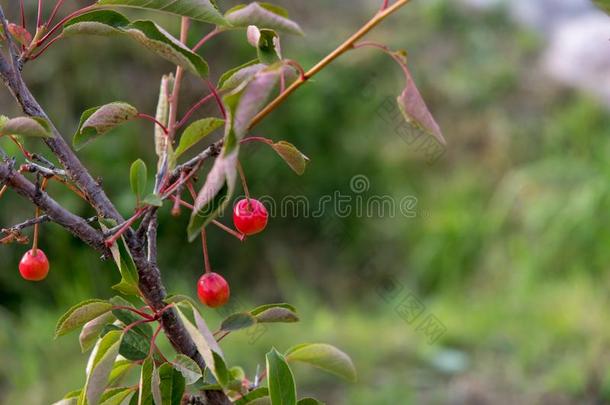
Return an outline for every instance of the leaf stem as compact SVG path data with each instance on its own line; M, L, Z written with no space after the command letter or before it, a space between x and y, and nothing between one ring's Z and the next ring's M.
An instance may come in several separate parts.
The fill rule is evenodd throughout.
M155 318L151 315L146 313L135 308L130 307L126 306L114 306L113 305L112 310L125 310L130 311L144 318L152 321Z
M146 211L143 209L139 209L131 218L124 222L116 232L109 238L105 242L107 247L112 246L122 235L126 230L130 228L133 223Z
M36 27L37 31L41 26L42 20L42 0L38 0L37 19Z
M48 38L52 35L63 26L66 22L75 17L79 16L88 12L96 8L96 4L91 5L75 11L62 19L45 34L41 39L36 42L36 47L41 45L48 40Z
M226 119L227 115L226 110L217 90L215 86L210 80L206 80L207 85L214 97L216 101L220 111L224 119Z
M26 29L26 22L24 6L24 0L20 0L20 12L21 24L22 28ZM9 33L6 34L9 35Z
M34 226L33 243L32 249L33 251L33 255L36 256L38 248L39 230L40 222L36 222ZM42 191L44 191L46 187L48 182L48 178L44 177L41 184L40 189ZM39 218L40 214L41 214L40 209L37 205L35 211L35 219Z
M168 134L168 129L160 122L155 118L150 115L143 113L138 113L136 117L147 120L154 123L160 127L167 136Z
M242 184L243 189L245 194L248 201L248 204L251 208L250 201L250 195L244 171L242 166L240 162L238 160L237 164L237 168Z
M252 136L245 138L240 141L240 144L243 144L251 142L259 142L271 145L273 144L273 141L267 138L261 137Z
M379 12L353 35L313 67L305 73L305 75L294 82L282 93L277 97L255 116L249 127L251 129L259 123L268 115L283 103L289 96L306 82L326 67L339 57L351 49L355 43L361 39L378 25L385 19L402 7L410 2L410 0L397 0L394 4Z
M178 123L176 126L177 130L178 129L185 125L189 118L202 106L207 102L214 97L214 96L213 92L204 97L191 107L184 116Z
M49 18L46 24L44 25L48 26L51 24L55 17L57 13L63 4L65 0L58 0L55 5Z
M40 51L35 54L28 57L26 58L29 60L34 60L41 56L48 48L58 40L63 38L63 34L59 34L50 41L42 48L41 47Z
M222 32L217 26L216 28L202 38L192 49L193 52L195 52L201 48L206 42Z

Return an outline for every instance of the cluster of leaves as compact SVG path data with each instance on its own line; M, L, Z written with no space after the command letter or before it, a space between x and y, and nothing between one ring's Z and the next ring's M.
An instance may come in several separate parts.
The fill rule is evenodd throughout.
M70 392L55 405L103 404L108 405L125 403L136 404L179 405L185 393L222 389L238 404L316 404L321 403L308 397L297 402L296 385L289 363L300 362L305 363L352 381L356 379L355 369L349 357L337 348L326 344L305 344L294 346L283 354L274 349L267 354L265 373L268 387L261 387L256 375L252 384L240 366L228 367L216 338L263 323L289 323L299 321L295 308L287 304L268 304L246 312L233 314L224 320L215 334L211 332L193 302L188 297L174 296L169 298L168 303L177 309L180 318L207 365L206 370L202 370L195 361L179 353L169 362L155 345L156 334L150 325L159 317L138 310L128 301L118 296L107 301L98 299L84 301L73 307L61 317L56 326L56 338L81 328L79 339L83 352L91 350L86 370L86 382L82 389ZM121 386L133 374L139 375L138 384L131 386Z

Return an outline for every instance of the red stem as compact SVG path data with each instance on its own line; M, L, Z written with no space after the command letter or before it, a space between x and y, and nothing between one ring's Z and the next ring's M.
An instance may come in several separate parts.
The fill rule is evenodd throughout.
M300 76L302 80L306 78L306 73L304 69L298 62L294 60L287 59L283 61L285 62L285 63L293 67L299 71L300 75Z
M236 238L241 241L245 240L246 236L245 234L242 234L232 229L220 222L216 220L212 220L211 223L228 233ZM183 200L173 195L170 196L176 205L181 205L193 211L194 206Z
M38 0L37 20L36 28L38 29L41 25L42 21L42 0Z
M237 164L237 168L242 184L246 198L248 201L248 205L250 205L250 195L245 176L243 169L240 162L238 160Z
M224 119L225 118L226 120L227 114L224 105L220 97L216 88L213 83L209 80L206 80L208 86L210 90L214 96L219 107L221 113Z
M114 244L129 227L143 214L144 210L138 210L135 214L122 225L119 230L108 239L106 241L106 245L110 247L110 246L115 245Z
M24 1L22 0L20 0L20 9L21 25L25 30L26 28L26 23L24 5Z
M153 322L153 320L143 319L136 321L126 326L123 331L123 334L127 334L131 329L141 324Z
M45 42L52 35L64 25L68 21L73 18L83 14L95 8L97 6L94 4L89 6L88 6L81 9L77 10L65 17L46 33L36 44L36 46L39 46Z
M206 42L222 32L222 31L217 28L213 30L201 39L192 49L193 52L195 52L203 46Z
M390 0L384 0L382 5L380 11L384 11L389 5Z
M203 251L204 261L205 273L207 274L211 273L211 267L209 259L209 254L207 244L207 240L205 228L204 226L201 230L202 247ZM191 195L194 200L196 199L197 195L191 182L188 182L186 185Z
M113 305L112 310L127 310L133 312L142 317L146 319L151 321L155 320L153 316L144 312L138 310L134 308L125 306L114 306Z
M40 51L33 55L28 57L27 59L30 60L34 60L38 58L40 56L54 43L58 40L64 37L63 36L62 34L59 34L46 44Z
M209 256L207 244L207 240L205 228L204 226L201 231L202 244L204 260L205 272L206 274L210 274L212 272L210 263L209 258Z
M162 329L162 325L160 323L157 328L151 338L150 342L149 357L151 356L155 348L157 348L155 342L156 340L158 335Z
M274 144L273 143L273 141L267 138L262 137L258 137L250 136L252 137L248 137L241 140L240 143L243 144L250 142L260 142L270 145Z
M407 77L411 77L407 67L402 59L397 56L395 52L394 52L388 47L383 44L372 41L363 41L353 45L353 49L358 49L367 47L379 49L385 53L397 62Z
M161 123L155 118L150 115L142 113L138 113L136 117L152 122L160 127L167 136L169 132L166 126L165 126Z
M204 97L190 108L184 116L179 122L176 126L176 128L181 128L188 120L192 115L195 112L202 106L207 102L214 97L213 93L210 94Z
M51 24L55 17L57 13L63 4L65 0L58 0L54 7L50 16L46 24L44 25L48 26Z
M26 150L22 143L18 141L16 137L14 135L10 135L9 137L18 147L22 153L27 159L31 159L32 155L29 151Z

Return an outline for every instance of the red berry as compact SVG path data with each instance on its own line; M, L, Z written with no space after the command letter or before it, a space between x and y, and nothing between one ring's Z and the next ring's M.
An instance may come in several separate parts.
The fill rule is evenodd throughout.
M203 304L213 308L223 306L228 300L230 295L230 291L228 283L223 277L216 273L206 273L198 280L198 297Z
M246 235L254 235L264 230L267 224L268 218L268 212L264 205L259 201L255 199L242 199L235 205L233 217L235 226L240 232Z
M19 270L21 275L25 280L34 281L40 281L46 278L50 267L49 262L45 254L41 249L37 249L35 253L33 249L25 253L19 264Z

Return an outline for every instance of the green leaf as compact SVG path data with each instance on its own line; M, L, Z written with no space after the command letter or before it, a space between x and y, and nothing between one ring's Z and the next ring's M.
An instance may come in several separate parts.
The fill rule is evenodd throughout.
M355 382L357 378L355 368L352 361L348 355L334 346L327 344L321 344L303 344L295 346L287 351L285 355L287 361L292 362L303 362L339 376L351 382Z
M110 312L108 312L95 318L84 324L84 325L79 336L79 342L83 353L87 351L93 347L101 332L104 327L105 326L113 322L115 319L114 315Z
M108 10L96 10L76 17L69 20L63 27L63 37L82 34L87 35L108 36L115 35L124 35L122 29L129 25L130 21L123 15L114 11Z
M19 117L5 120L0 130L0 136L5 135L17 135L27 137L36 137L47 138L52 137L52 134L50 124L43 117Z
M138 287L139 276L132 257L129 251L126 247L124 240L122 242L116 243L109 248L121 275L121 282L118 284L113 286L112 288L126 295L140 295ZM99 222L101 227L104 232L108 231L108 226L113 226L117 223L110 223L110 221L100 220Z
M73 145L76 150L80 150L91 141L100 136L105 134L117 126L133 119L137 116L138 112L136 108L124 102L114 102L101 106L92 108L87 110L82 114L77 132L73 138Z
M138 158L131 166L130 171L130 183L132 191L136 195L139 201L146 188L147 178L147 167L144 161Z
M228 374L226 366L219 353L215 352L213 348L217 348L218 351L217 342L212 338L213 342L208 338L204 337L207 333L203 333L196 327L190 321L179 309L178 311L179 315L184 325L187 332L195 344L199 353L201 354L208 368L217 381L221 384L226 383L228 379ZM197 314L196 310L193 314Z
M297 405L325 405L324 403L317 400L313 398L308 397L306 398L300 399L297 403Z
M84 301L70 308L59 320L55 329L55 337L61 336L84 325L88 322L108 312L112 309L112 304L107 301L95 299Z
M255 400L263 398L269 398L269 391L267 387L262 387L256 389L234 402L234 405L243 405L252 404Z
M242 65L227 71L220 78L217 87L221 90L226 91L233 90L243 83L250 80L256 74L260 71L266 68L266 65L258 62L258 58Z
M118 359L114 364L109 376L108 381L108 385L112 385L116 384L136 365L134 362L124 359Z
M124 16L119 13L107 10L102 13L98 10L81 15L68 21L65 26L68 35L80 34L99 35L124 35L129 37L163 58L201 77L208 77L208 65L203 59L162 28L152 21L142 20L131 22Z
M278 307L274 307L276 308L271 308L255 316L259 323L293 323L299 321L297 314L289 309Z
M100 400L101 405L121 405L130 395L134 393L135 389L131 387L120 387L116 388L113 388L105 391Z
M144 360L148 355L150 351L150 339L132 329L125 333L124 333L119 352L122 356L129 360L135 361Z
M119 351L122 335L120 331L111 331L104 336L92 351L87 369L88 372L86 382L78 403L85 403L89 405L93 405L98 404L101 396L107 385L109 376Z
M273 349L266 355L267 378L268 380L269 393L272 405L296 405L296 388L293 374L284 357L277 350Z
M222 321L220 328L224 331L236 331L241 329L245 329L255 325L257 323L257 319L249 313L236 313L231 315Z
M152 405L153 403L152 384L153 386L153 374L156 369L152 358L148 357L142 364L139 382L138 405Z
M293 171L299 175L305 174L304 173L307 165L310 159L302 153L293 145L285 141L280 141L271 145L271 146L277 153L290 167Z
M297 312L295 307L292 305L285 303L273 303L271 304L265 304L257 307L251 310L250 313L255 316L256 316L270 309L275 308L283 308L295 313Z
M142 200L142 204L157 207L162 207L163 205L163 201L159 195L155 194L149 194L143 199Z
M253 25L248 27L247 31L248 39L251 45L257 49L258 59L262 64L269 65L278 62L282 59L280 51L279 35L273 30L269 29L260 29Z
M201 369L194 360L182 354L177 354L172 363L173 367L181 373L185 379L187 385L191 385L198 381L198 380L204 376Z
M227 25L227 22L218 9L214 0L175 0L171 1L167 0L99 0L98 5L112 5L148 9L161 11L191 18L196 20L219 25Z
M125 31L134 39L141 44L158 55L177 65L182 67L195 74L205 78L208 74L208 65L199 55L193 52L187 47L158 25L151 21L140 20L132 22Z
M272 29L282 32L299 35L303 35L303 31L297 23L289 19L287 11L280 7L272 5L268 3L253 2L248 5L243 5L237 6L229 10L225 14L225 18L235 27L246 27L253 25L263 28Z
M165 363L158 368L158 373L160 384L160 390L162 398L162 405L181 405L181 400L185 390L185 380L181 373L173 368L171 364Z
M175 157L177 158L201 140L224 124L224 120L216 118L206 118L197 121L188 126L181 136L179 144L175 152Z

